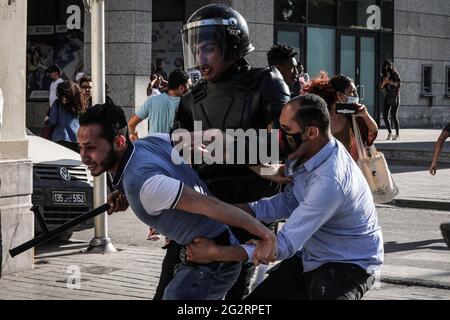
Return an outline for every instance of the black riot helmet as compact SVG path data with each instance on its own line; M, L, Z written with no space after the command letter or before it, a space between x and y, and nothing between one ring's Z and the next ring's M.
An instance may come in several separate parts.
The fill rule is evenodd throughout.
M244 56L254 50L253 46L249 41L249 33L247 23L240 13L233 9L223 4L212 4L203 7L194 12L182 28L183 50L184 63L186 69L194 68L208 62L201 59L201 55L202 45L206 43L213 43L219 47L222 57L226 60L232 62Z

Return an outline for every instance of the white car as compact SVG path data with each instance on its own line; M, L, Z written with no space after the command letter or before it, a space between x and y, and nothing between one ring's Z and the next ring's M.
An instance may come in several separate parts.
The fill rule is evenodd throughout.
M93 209L93 179L86 167L82 162L79 154L59 144L40 137L28 132L29 150L29 155L32 160L33 166L33 190L32 201L33 205L39 206L39 210L43 216L49 230ZM93 219L90 220L75 227L69 231L61 235L58 239L68 240L73 232L93 227ZM40 232L40 226L35 222L35 231Z

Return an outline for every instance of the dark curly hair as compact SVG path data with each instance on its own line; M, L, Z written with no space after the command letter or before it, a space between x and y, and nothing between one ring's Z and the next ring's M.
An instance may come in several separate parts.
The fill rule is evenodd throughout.
M281 65L287 63L289 59L290 59L296 56L298 52L295 52L293 48L285 44L279 43L277 43L270 48L267 53L268 65L271 66Z
M184 70L180 69L175 69L170 73L168 81L168 88L170 89L174 89L179 87L177 86L183 85L187 83L189 79L189 76Z
M389 73L390 76L389 79L395 81L395 82L399 82L401 81L400 76L394 65L392 60L388 59L385 59L382 66L381 72L382 78L386 78L388 73Z
M87 109L89 102L86 96L82 93L82 89L75 82L69 81L64 81L57 86L57 91L58 103L63 107L65 111L73 116L80 116ZM62 98L66 98L65 102Z
M100 136L105 139L110 143L113 144L114 140L119 134L126 136L128 141L127 127L127 123L124 111L123 112L122 108L112 103L106 103L104 104L98 104L94 106L89 108L86 112L81 115L79 119L80 126L84 126L92 124L97 124L101 126L102 130Z

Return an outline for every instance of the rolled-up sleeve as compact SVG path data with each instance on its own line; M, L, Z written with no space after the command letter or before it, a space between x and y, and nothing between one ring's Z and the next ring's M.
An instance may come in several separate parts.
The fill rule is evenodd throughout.
M344 202L344 196L342 188L338 182L332 178L326 177L318 177L313 183L306 193L303 201L295 208L287 221L278 233L277 238L278 242L277 259L282 260L292 256L311 238L311 236L334 215Z
M264 198L255 202L249 203L248 204L255 214L256 219L268 223L285 219L289 217L292 212L298 205L298 203L292 191L293 185L291 182L286 188L283 192L279 194L269 198Z

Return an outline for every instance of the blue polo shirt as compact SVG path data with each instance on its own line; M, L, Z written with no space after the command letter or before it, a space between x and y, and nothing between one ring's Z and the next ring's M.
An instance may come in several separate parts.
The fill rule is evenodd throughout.
M141 221L182 245L190 244L196 237L214 238L229 228L224 224L211 219L203 215L174 209L181 193L183 186L187 186L205 195L209 194L208 188L200 179L194 170L187 163L175 164L172 157L179 157L171 143L169 135L150 136L129 144L122 159L113 181L114 187L124 193L132 210ZM231 237L232 244L238 243L235 238Z

